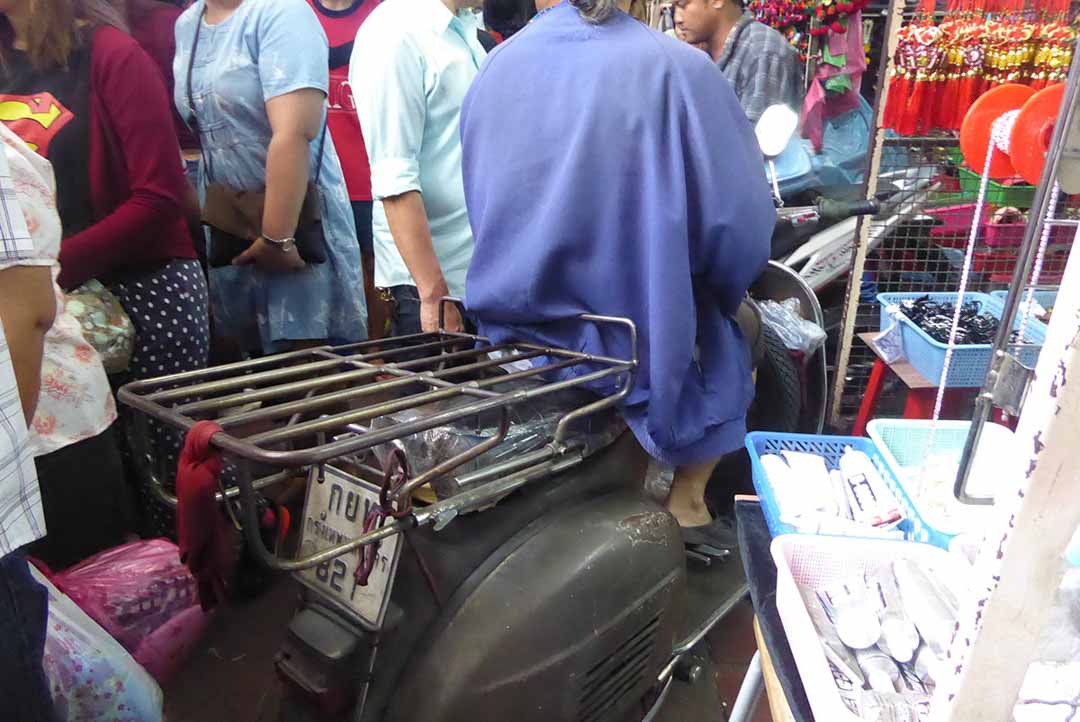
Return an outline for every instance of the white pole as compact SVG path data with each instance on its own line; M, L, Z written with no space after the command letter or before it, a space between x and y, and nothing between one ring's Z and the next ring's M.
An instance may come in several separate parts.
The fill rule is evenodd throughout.
M1063 574L1063 552L1080 522L1080 447L1076 430L1080 427L1080 253L1072 253L1068 263L1035 376L1017 427L1015 450L996 485L995 524L983 541L974 571L976 593L962 605L960 619L944 666L953 676L939 681L930 718L936 722L1005 722L1010 719L1023 679L1036 654L1037 646Z

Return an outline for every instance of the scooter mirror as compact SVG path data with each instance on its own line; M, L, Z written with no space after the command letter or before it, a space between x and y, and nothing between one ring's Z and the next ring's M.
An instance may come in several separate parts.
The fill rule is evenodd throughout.
M785 105L777 104L769 107L762 113L755 127L755 131L761 151L766 158L774 158L782 152L798 126L799 118L797 113Z

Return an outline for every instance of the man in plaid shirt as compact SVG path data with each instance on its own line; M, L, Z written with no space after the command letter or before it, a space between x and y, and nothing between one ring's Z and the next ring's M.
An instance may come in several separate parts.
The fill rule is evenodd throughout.
M803 69L795 50L779 32L755 20L752 14L744 11L739 0L674 0L676 35L688 43L702 46L711 56L730 83L751 123L755 123L767 107L776 104L785 104L798 113L802 107Z
M56 718L42 664L46 632L48 598L46 590L31 577L28 564L19 549L45 535L45 527L27 423L33 416L39 392L44 337L52 323L55 309L50 263L36 259L26 223L15 197L7 156L0 151L0 261L19 263L0 270L0 700L3 704L2 718L28 722L50 722Z

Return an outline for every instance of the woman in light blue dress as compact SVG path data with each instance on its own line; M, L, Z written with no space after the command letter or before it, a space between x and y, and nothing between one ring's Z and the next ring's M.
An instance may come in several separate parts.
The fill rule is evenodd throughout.
M205 189L208 164L214 180L236 190L267 191L262 236L230 266L210 269L211 303L219 333L236 339L248 353L270 353L312 341L347 342L365 339L367 316L356 232L338 156L329 134L323 134L328 76L328 45L318 21L306 0L198 0L176 23L175 102L181 115L198 131L204 157L199 186ZM307 182L318 172L322 203L322 221L328 256L326 263L305 265L286 241L293 236ZM319 147L324 137L326 144L319 171Z

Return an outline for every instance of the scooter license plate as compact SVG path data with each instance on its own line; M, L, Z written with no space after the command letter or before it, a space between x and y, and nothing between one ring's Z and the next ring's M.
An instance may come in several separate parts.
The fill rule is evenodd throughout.
M379 503L379 488L331 466L324 466L324 478L320 483L317 469L313 469L309 478L304 511L304 524L301 531L300 552L303 557L359 537L363 533L364 519L371 508ZM361 561L360 550L354 550L315 567L297 572L299 580L344 613L354 618L367 628L374 630L381 628L389 599L400 553L400 535L392 535L382 540L378 548L376 562L365 587L356 583L355 572Z

